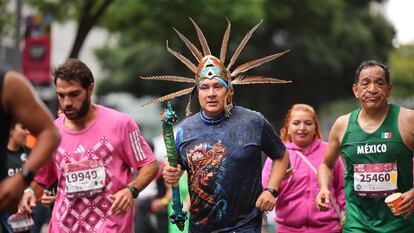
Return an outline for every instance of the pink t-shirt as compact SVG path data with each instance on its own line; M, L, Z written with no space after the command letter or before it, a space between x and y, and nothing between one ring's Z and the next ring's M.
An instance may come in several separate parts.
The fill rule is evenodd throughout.
M143 166L152 162L156 159L148 145L142 136L135 122L127 115L96 104L98 110L96 118L87 128L76 132L67 130L63 124L66 117L62 116L55 121L61 135L61 141L57 150L48 164L39 171L35 178L36 181L49 187L57 178L58 189L48 232L59 233L73 232L80 233L87 232L106 233L133 232L133 208L129 209L126 214L114 216L109 211L113 201L110 196L127 186L132 180L132 169L136 170ZM104 190L100 193L93 196L72 198L68 197L68 184L76 180L80 181L101 176L105 175L104 182L100 180ZM86 164L94 164L90 170L86 170L81 174L73 174L84 168L78 164Z

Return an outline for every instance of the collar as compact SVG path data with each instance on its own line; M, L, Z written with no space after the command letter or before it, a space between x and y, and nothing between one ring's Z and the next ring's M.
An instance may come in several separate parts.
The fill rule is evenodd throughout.
M204 112L204 110L201 110L200 112L200 116L203 122L204 121L206 123L211 124L215 124L221 122L226 118L223 112L222 114L221 114L215 117L211 117L207 116Z

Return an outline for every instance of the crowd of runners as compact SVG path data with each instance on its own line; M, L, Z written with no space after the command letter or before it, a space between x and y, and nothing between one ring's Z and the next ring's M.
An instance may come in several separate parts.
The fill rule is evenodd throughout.
M233 104L232 99L237 84L280 83L284 81L254 75L239 77L241 73L283 55L279 53L247 63L229 71L245 43L239 46L228 66L224 65L228 41L224 38L220 58L213 56L199 27L192 19L202 46L201 52L188 39L179 34L199 62L197 66L183 56L170 49L195 75L192 87L154 100L160 102L185 94L191 95L187 110L188 116L178 126L175 141L179 167L166 164L161 171L166 184L176 186L183 172L187 171L190 203L188 233L211 232L262 232L263 213L276 210L276 232L387 232L410 233L414 231L413 153L414 149L414 111L388 102L393 89L389 71L384 63L372 60L362 62L357 69L352 90L361 107L338 118L333 125L327 143L321 136L317 114L311 105L295 103L288 112L279 137L269 122L261 113ZM34 224L33 215L40 202L53 208L48 228L49 233L77 232L130 233L134 231L134 200L159 173L159 165L149 145L143 138L138 125L128 115L92 102L95 85L94 77L89 68L80 60L69 59L53 72L55 86L61 114L53 123L52 116L21 74L11 71L0 71L1 170L0 197L1 222L12 232L30 231ZM32 149L26 148L19 137L26 137L29 131L37 139ZM151 79L189 82L190 78L175 76L156 76ZM385 203L385 199L391 195L398 197L399 204ZM54 184L58 187L53 196L46 189ZM194 111L193 96L197 98L200 108ZM245 36L246 43L258 25ZM262 152L268 156L263 168ZM167 204L170 200L160 200L160 203ZM225 33L230 33L230 24Z

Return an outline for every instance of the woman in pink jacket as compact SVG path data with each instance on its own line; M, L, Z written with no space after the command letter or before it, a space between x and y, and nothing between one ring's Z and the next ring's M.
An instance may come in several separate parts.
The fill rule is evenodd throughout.
M344 185L343 177L344 173L344 168L342 160L338 160L333 173L332 187L329 189L332 195L330 203L335 207L326 212L320 212L316 209L315 198L319 190L316 172L323 158L327 143L323 141L320 133L319 124L316 113L311 106L304 104L295 104L290 109L285 117L284 126L281 131L281 136L290 155L290 163L291 167L287 172L286 178L282 183L279 189L279 195L276 204L276 233L292 233L296 232L307 233L332 233L341 232L342 225L344 218L345 208ZM265 163L263 170L263 184L267 184L270 171L273 162L269 159Z

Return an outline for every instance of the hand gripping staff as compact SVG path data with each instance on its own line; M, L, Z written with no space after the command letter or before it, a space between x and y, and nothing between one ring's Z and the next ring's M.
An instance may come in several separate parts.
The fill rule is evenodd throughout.
M162 119L163 136L166 148L167 154L168 162L170 166L177 167L177 159L178 155L176 149L173 128L173 124L177 121L177 116L174 111L170 102L167 102L167 108L161 113ZM179 186L172 187L172 203L173 213L169 216L172 223L177 225L180 231L183 231L185 223L187 217L186 212L182 211L183 206L180 197L180 193Z

